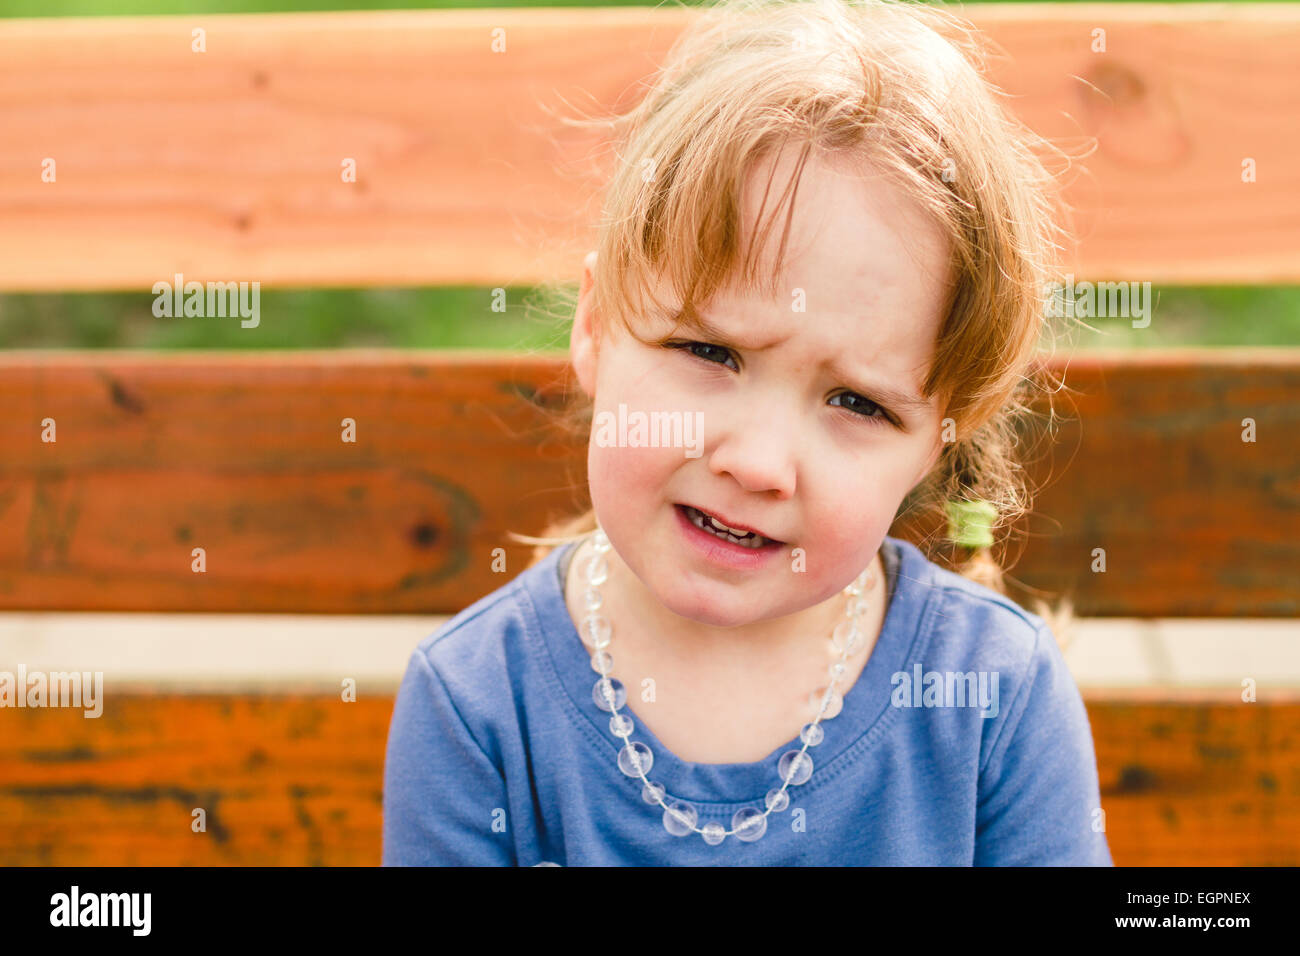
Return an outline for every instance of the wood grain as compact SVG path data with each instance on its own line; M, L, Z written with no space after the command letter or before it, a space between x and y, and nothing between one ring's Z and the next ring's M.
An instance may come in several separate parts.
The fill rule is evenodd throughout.
M0 710L0 865L372 865L380 863L383 759L392 698L366 696L348 704L331 695L140 695L115 697L100 719L83 719L78 711L58 710ZM1300 865L1300 696L1278 696L1248 705L1229 695L1145 701L1126 693L1086 698L1096 749L1107 836L1116 865ZM207 832L191 831L191 811L198 806L207 810Z
M563 126L556 117L626 108L696 10L629 8L590 10L528 9L0 20L0 290L150 289L156 281L257 281L269 286L368 286L462 283L494 287L579 278L581 256L590 246L609 155L600 137ZM1295 281L1300 275L1300 172L1296 125L1288 122L1300 93L1300 10L1293 4L979 4L960 10L996 46L990 77L1025 123L1076 157L1065 198L1077 211L1073 274L1094 279L1202 283ZM205 53L192 51L194 28L205 29ZM56 181L42 182L42 162L55 160ZM348 159L356 161L355 183L340 175ZM1243 162L1255 163L1255 182L1243 182ZM492 52L498 28L506 50Z
M507 539L506 531L540 535L548 521L586 505L585 442L562 432L555 420L565 401L563 359L552 355L378 351L257 354L8 353L0 364L0 609L366 613L455 613L502 584L492 562L499 547L512 574L526 565L532 550ZM1037 591L1073 597L1078 614L1090 616L1298 616L1296 567L1300 567L1300 350L1243 350L1092 354L1048 362L1071 390L1057 397L1061 423L1052 452L1042 445L1029 477L1043 488L1033 515L1002 550L1023 602ZM927 530L901 519L894 532L919 542ZM41 442L42 420L54 419L58 442ZM344 418L357 421L357 442L341 441ZM1256 442L1241 441L1245 418L1256 421ZM190 570L197 547L205 548L206 572ZM1105 550L1106 572L1093 571L1097 548Z

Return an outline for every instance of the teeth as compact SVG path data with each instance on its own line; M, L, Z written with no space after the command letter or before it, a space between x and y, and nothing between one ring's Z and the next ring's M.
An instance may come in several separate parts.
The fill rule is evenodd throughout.
M759 535L730 528L710 516L706 516L697 509L688 506L687 510L692 523L698 527L733 543L752 549L759 549L768 543L766 539Z
M727 526L711 516L709 516L709 520L715 529L729 533L737 537L743 537L752 533Z

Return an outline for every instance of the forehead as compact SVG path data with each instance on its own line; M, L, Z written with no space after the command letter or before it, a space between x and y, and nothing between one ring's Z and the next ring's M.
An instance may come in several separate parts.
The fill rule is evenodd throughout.
M759 348L788 341L802 357L814 362L827 358L870 368L901 386L919 387L932 361L948 295L950 245L940 226L905 192L869 166L859 168L810 156L799 180L775 297L730 283L702 309L709 321L725 329L738 345ZM787 208L775 209L795 168L796 152L790 151L754 166L742 190L742 236L745 243L753 242L760 219L773 221L755 263L760 277L774 274ZM751 252L747 246L741 250L741 261Z

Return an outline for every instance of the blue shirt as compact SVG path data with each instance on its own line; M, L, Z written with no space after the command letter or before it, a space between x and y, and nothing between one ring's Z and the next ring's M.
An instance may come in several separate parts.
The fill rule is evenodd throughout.
M416 646L397 696L387 744L383 798L383 865L854 865L1112 865L1100 808L1097 770L1087 713L1050 628L1007 598L932 563L912 543L886 536L883 552L889 597L882 629L860 676L845 695L841 714L822 721L825 740L807 749L815 768L806 784L788 787L790 806L769 816L766 834L753 843L729 836L713 847L696 832L677 838L663 827L661 807L642 801L642 782L618 770L619 741L591 696L598 675L566 609L562 573L575 544L553 549L542 561L456 615ZM803 746L797 737L754 764L699 764L676 759L639 718L635 690L620 710L636 723L632 736L654 752L648 778L698 810L698 827L714 821L731 830L733 813L744 806L765 809L764 796L781 783L776 767L781 754Z

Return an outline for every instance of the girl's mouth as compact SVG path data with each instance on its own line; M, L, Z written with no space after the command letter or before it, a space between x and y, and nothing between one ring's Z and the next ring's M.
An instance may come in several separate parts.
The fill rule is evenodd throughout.
M689 505L676 505L695 527L724 541L745 549L756 551L779 548L783 543L774 539L770 539L753 532L739 532L729 529L715 518Z

